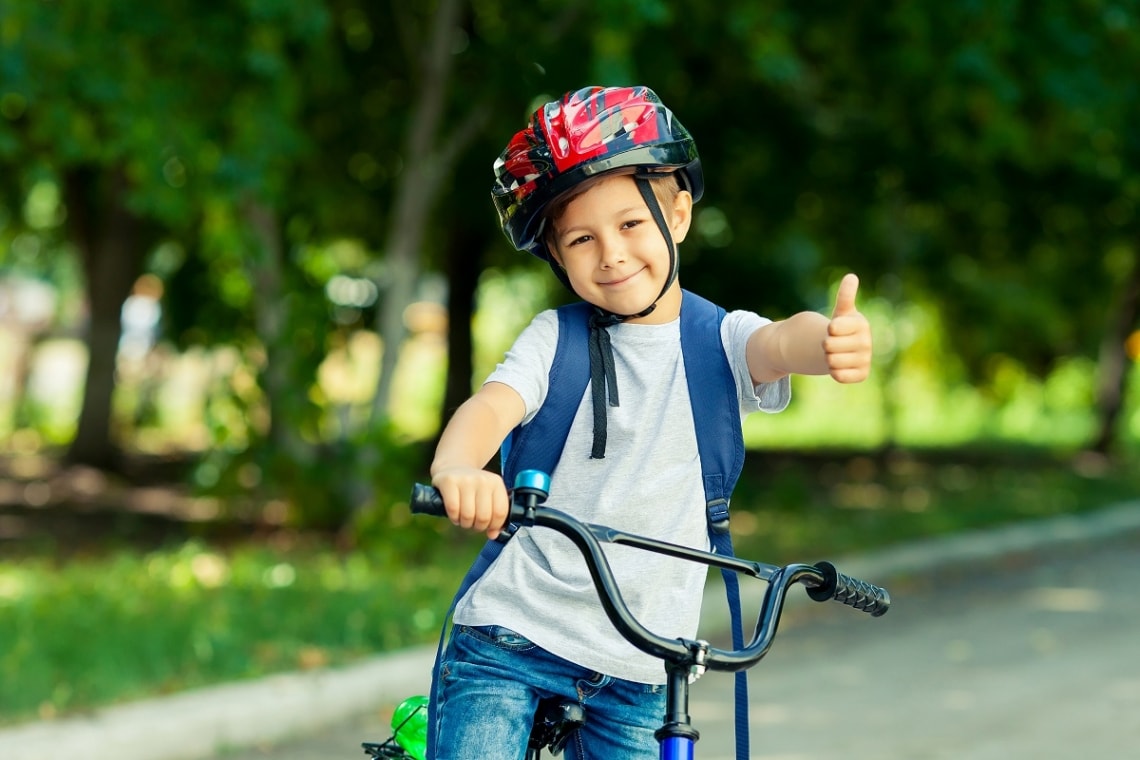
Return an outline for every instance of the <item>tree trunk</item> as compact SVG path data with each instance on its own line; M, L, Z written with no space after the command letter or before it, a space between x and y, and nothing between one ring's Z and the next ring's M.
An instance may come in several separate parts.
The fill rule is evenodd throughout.
M387 264L377 325L383 348L378 386L374 397L371 415L374 423L387 416L394 371L406 332L403 317L414 296L420 270L420 255L429 213L438 194L441 180L452 162L445 156L455 150L439 135L452 60L451 45L460 17L461 0L441 0L434 17L422 67L422 80L416 90L420 94L408 125L407 139L403 153L403 165L383 252Z
M461 224L455 224L450 231L446 252L448 283L448 364L441 420L445 422L459 405L472 394L474 368L472 322L476 307L476 293L479 273L482 269L482 253L485 249L485 243L476 232Z
M419 175L401 183L401 193L397 200L392 229L385 245L385 277L382 299L377 312L377 331L381 339L382 350L380 371L377 389L373 401L372 418L375 423L387 416L395 367L398 363L399 351L406 337L405 312L414 299L420 272L420 254L430 201L425 191L428 180ZM422 172L406 169L410 173L418 175Z
M121 470L122 452L113 435L112 403L116 382L116 364L121 328L121 309L135 282L142 273L143 259L147 244L144 221L125 208L127 181L120 171L107 175L92 166L69 171L64 178L64 195L67 207L69 233L82 258L88 309L86 344L89 358L85 379L82 406L76 434L66 455L68 463L87 465L107 470Z
M1096 396L1097 430L1092 446L1093 451L1107 455L1111 453L1115 443L1117 426L1124 403L1129 361L1125 348L1127 338L1140 322L1140 265L1134 266L1130 281L1126 283L1121 294L1109 315L1108 324L1101 342L1098 361L1098 380Z

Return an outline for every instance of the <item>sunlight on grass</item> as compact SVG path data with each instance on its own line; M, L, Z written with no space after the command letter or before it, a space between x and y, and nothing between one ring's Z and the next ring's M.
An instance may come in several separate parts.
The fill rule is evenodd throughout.
M455 584L448 566L422 566L411 572L403 560L360 552L339 554L322 545L274 548L258 546L228 552L195 542L139 556L125 553L55 565L49 558L0 563L0 677L0 722L35 715L46 717L107 702L273 672L339 664L372 653L432 640L439 632L441 591Z

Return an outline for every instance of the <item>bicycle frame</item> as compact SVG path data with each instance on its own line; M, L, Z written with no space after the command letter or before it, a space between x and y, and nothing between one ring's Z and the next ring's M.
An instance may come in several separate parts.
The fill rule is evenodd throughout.
M694 760L699 733L692 725L688 711L690 678L711 670L734 672L753 667L767 654L772 645L789 588L797 583L806 587L809 597L817 601L835 600L877 617L886 613L891 603L886 589L840 574L831 563L774 565L729 557L581 522L559 510L540 506L549 492L549 475L530 469L519 474L513 490L510 523L554 529L571 540L583 556L606 614L617 631L632 645L664 662L666 674L666 712L662 726L654 733L659 745L659 760ZM706 641L662 637L646 629L629 611L602 549L602 543L625 545L740 573L767 582L751 643L738 650L725 650L713 647ZM414 487L410 506L412 513L446 517L443 501L435 488L418 484Z

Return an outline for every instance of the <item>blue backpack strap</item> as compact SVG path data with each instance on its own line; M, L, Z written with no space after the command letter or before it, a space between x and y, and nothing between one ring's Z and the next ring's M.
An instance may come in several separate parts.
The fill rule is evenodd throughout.
M588 303L579 302L558 308L558 338L555 354L548 376L548 388L545 400L538 412L528 424L516 428L504 442L501 453L501 469L505 481L511 485L520 469L535 469L552 474L559 460L572 423L589 382L588 323L592 308Z
M501 451L501 471L509 488L520 469L536 469L552 474L559 459L575 415L589 381L588 322L591 307L585 301L560 307L557 311L559 324L557 346L550 370L547 396L542 406L530 423L517 427L503 443ZM459 601L497 558L515 527L510 526L499 539L488 540L464 577L446 615L432 672L431 695L428 706L428 758L433 758L436 735L437 678L451 617Z
M688 291L684 291L681 309L681 343L705 491L710 542L715 552L733 557L733 547L728 523L730 498L743 466L744 448L736 383L721 340L720 327L726 312L711 302ZM747 671L737 671L735 681L735 728L737 758L743 760L749 757ZM730 570L722 570L730 613L733 647L738 650L744 646L738 575ZM710 346L719 346L721 351L711 351Z

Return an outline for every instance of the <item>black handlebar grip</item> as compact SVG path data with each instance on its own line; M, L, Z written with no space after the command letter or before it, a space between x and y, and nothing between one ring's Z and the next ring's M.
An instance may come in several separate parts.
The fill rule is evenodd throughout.
M834 565L828 562L819 562L816 566L824 576L824 585L806 590L808 594L813 600L820 601L834 600L876 617L881 616L887 612L890 606L890 595L885 589L863 581L855 579L838 572Z
M413 487L410 503L410 511L414 514L419 514L440 517L446 517L447 513L440 493L435 487L417 483Z

